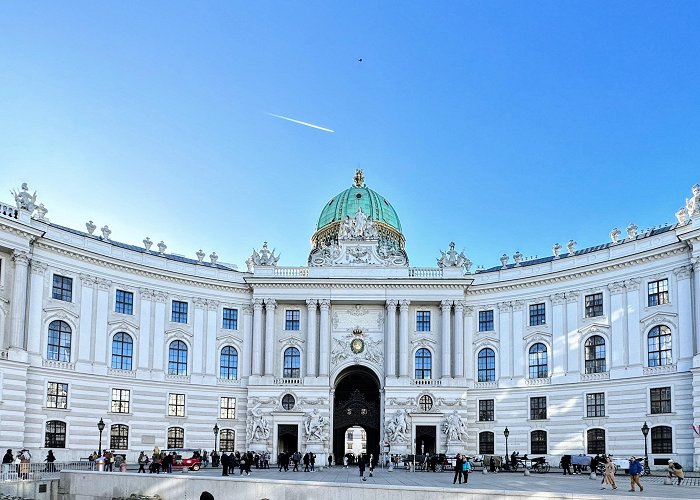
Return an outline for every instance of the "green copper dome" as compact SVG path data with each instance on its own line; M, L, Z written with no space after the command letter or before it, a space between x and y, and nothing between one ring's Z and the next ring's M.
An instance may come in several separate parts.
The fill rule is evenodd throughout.
M360 206L364 213L375 221L386 224L401 233L401 224L395 210L386 198L365 186L361 171L355 175L355 182L353 186L343 191L329 201L325 206L320 215L317 226L317 231L335 222L341 222L348 217L353 218Z

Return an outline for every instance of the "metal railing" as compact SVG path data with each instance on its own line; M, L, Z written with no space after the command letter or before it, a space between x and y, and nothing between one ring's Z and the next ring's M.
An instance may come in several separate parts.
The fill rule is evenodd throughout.
M35 463L3 464L0 476L0 481L5 482L14 482L26 480L44 480L59 479L61 470L88 471L95 470L95 463L90 461L85 460L83 461L59 462L48 463L40 462Z

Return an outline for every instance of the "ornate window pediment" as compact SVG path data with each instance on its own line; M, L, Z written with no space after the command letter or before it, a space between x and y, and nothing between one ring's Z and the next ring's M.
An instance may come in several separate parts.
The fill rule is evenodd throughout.
M301 347L305 344L305 340L302 339L298 337L293 336L289 336L278 340L278 342L286 347L294 346L295 347Z
M601 323L593 323L591 324L579 329L579 333L584 336L595 334L602 335L608 337L610 330L610 325L605 324Z
M529 333L523 337L524 342L527 344L538 342L545 343L547 345L551 345L552 334L542 331L534 331Z
M43 311L47 317L50 316L54 319L64 319L71 318L74 320L78 320L78 314L67 307L55 306L44 307Z
M640 319L640 323L642 324L645 329L658 324L669 324L675 328L673 329L677 328L677 319L678 315L675 313L670 313L658 311L651 315L644 318Z
M182 328L172 328L165 331L165 336L170 340L177 339L181 339L185 340L193 337L192 333Z
M123 330L131 332L136 332L140 329L137 323L121 318L116 320L108 321L108 324L110 331L117 330Z

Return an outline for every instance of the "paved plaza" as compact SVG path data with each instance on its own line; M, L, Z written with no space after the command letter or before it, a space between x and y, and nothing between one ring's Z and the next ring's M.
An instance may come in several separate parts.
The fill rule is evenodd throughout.
M565 476L558 472L525 476L522 472L484 474L477 472L470 474L468 485L452 485L453 472L412 472L402 469L391 471L384 469L375 469L374 475L363 482L356 467L346 469L341 466L310 472L279 472L275 466L270 469L253 469L249 477L239 475L238 470L228 477L221 477L221 469L203 469L198 472L188 472L194 476L201 477L210 476L234 482L252 479L341 483L376 485L390 485L414 487L423 487L427 489L461 488L473 494L483 492L483 496L496 496L505 491L521 492L566 493L575 496L587 496L609 498L631 496L643 498L700 498L700 478L696 477L687 478L682 485L663 485L664 478L659 471L657 475L642 478L644 493L629 492L629 475L616 475L617 490L601 490L600 475L597 480L591 480L587 474L581 475Z

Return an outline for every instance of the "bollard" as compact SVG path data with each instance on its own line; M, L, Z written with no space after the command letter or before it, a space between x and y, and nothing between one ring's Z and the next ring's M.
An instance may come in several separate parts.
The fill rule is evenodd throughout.
M592 471L589 476L589 479L594 480L598 479L595 471Z
M487 473L488 475L488 472L486 468L484 467L482 470L482 474L486 475Z
M524 476L530 476L530 470L526 467L524 470Z
M665 485L673 485L673 483L672 478L668 477L665 477L663 483Z

